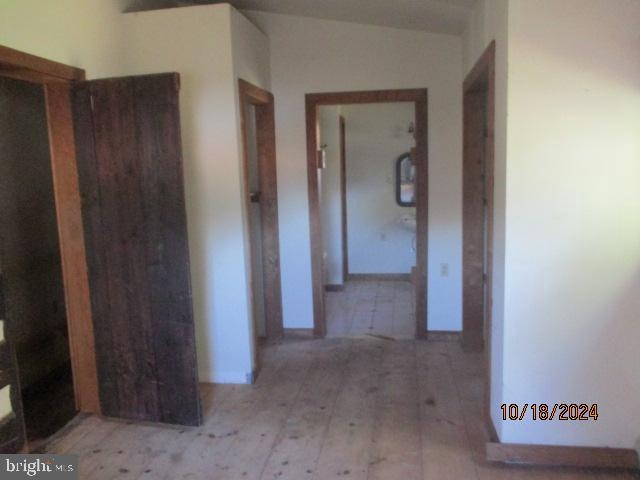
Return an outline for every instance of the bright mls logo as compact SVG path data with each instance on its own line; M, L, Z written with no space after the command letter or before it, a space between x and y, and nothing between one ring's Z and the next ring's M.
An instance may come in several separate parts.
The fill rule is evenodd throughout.
M52 454L36 455L31 454L29 455L0 455L0 480L9 479L33 479L66 480L78 480L78 475L77 467L79 458L75 455L56 455Z

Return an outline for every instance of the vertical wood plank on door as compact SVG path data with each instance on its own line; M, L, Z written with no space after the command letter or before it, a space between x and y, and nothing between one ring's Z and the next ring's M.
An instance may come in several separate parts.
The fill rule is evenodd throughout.
M104 415L131 419L197 425L201 418L198 394L183 185L178 103L178 74L163 74L132 78L100 80L79 84L74 90L74 108L79 174L83 203L83 217L87 242L87 257L94 324L101 405Z
M159 408L154 373L151 369L153 364L151 312L144 244L144 218L139 180L141 173L137 155L135 100L132 79L94 82L91 89L96 164L100 196L99 215L101 223L102 249L107 272L94 272L95 275L106 275L109 298L108 311L97 314L94 322L102 325L101 329L96 328L98 335L96 344L100 386L115 384L115 389L108 387L107 392L115 391L116 397L101 395L103 413L108 416L145 420L159 419ZM111 348L101 341L109 337L112 342ZM99 296L103 293L92 289L92 295Z
M147 286L142 287L149 290L152 323L163 328L151 328L158 403L158 419L183 424L193 424L192 418L200 415L198 401L198 383L196 375L195 338L193 316L186 214L178 99L178 75L159 75L133 78L136 115L135 121L140 168L139 179L145 242L143 248L146 255ZM177 352L181 361L176 362Z

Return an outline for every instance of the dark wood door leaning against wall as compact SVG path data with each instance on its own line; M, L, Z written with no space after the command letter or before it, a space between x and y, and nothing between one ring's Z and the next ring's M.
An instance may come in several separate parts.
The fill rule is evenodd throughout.
M103 415L122 418L189 425L201 424L190 279L178 104L179 78L178 74L161 74L76 83L72 89L72 102L92 310L101 407Z

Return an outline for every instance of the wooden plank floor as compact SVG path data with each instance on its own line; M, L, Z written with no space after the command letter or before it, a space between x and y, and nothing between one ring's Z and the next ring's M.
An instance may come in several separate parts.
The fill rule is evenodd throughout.
M329 292L325 294L326 303L327 337L359 337L367 335L377 335L388 336L398 339L413 339L415 335L415 302L414 287L409 281L391 281L353 280L344 283L344 290L336 292Z
M482 393L482 363L479 356L463 353L456 342L390 340L371 338L291 339L262 347L263 369L255 385L204 385L202 390L205 424L198 428L182 428L117 421L92 416L79 421L48 447L50 452L80 454L80 479L152 479L377 480L516 480L639 479L639 475L627 472L515 467L491 465L483 461L484 432L479 422Z

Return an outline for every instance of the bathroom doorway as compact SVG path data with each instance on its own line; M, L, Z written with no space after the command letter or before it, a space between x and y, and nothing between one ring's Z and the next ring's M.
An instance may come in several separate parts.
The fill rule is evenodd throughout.
M314 312L314 333L317 337L367 335L403 338L426 338L427 262L427 89L307 94L307 139Z

